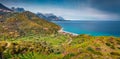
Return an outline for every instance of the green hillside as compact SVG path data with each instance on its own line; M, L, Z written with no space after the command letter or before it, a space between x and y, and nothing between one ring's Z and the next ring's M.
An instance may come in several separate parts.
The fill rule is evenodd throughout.
M94 37L96 36L83 35L79 35L79 36L73 38L73 39L69 45L65 45L65 49L64 54L65 55L64 58L67 59L119 59L120 57L120 38L118 38L110 36L98 36Z
M91 36L86 34L74 36L75 35L59 33L58 32L59 29L60 31L61 27L53 23L47 21L38 17L32 13L27 11L28 12L18 13L1 13L0 16L0 59L120 59L120 39L119 37L107 36Z
M120 38L115 37L99 36L96 37L87 35L71 36L67 35L57 34L57 37L56 35L50 36L43 36L45 37L37 35L23 37L21 38L14 39L2 40L0 42L0 54L3 54L0 56L2 56L7 59L9 58L10 59L31 59L29 58L34 59L119 59L120 57Z
M15 37L24 36L32 34L39 34L44 35L42 34L47 35L57 33L57 31L61 28L59 26L53 23L47 21L43 19L41 19L34 14L28 11L27 12L19 13L6 13L1 15L1 19L0 20L1 20L0 27L0 36L3 37Z

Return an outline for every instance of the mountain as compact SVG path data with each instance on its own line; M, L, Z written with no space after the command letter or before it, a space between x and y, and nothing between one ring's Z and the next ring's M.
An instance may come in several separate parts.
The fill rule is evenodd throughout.
M25 12L25 9L23 8L16 7L18 8L12 7L11 9L15 12L21 12L19 13L24 12Z
M12 10L0 3L0 12L12 12Z
M39 16L41 18L45 19L49 21L63 21L65 19L63 17L59 16L59 17L51 13L46 14L38 13L37 12L37 16Z
M64 18L60 16L59 15L58 19L63 20L64 20Z
M7 13L3 15L2 16L3 21L0 22L0 37L17 37L29 35L33 34L48 35L57 33L58 29L59 31L61 27L60 27L57 25L51 22L49 22L41 18L40 18L33 13L28 11L20 13Z
M53 21L58 21L65 20L63 18L59 16L59 17L51 13L49 14L44 14L47 18Z
M45 15L41 13L37 13L36 15L41 18L49 21L51 19L48 19Z

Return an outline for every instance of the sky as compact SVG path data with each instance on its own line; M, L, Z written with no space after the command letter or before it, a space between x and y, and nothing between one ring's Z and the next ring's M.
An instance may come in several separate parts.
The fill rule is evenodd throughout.
M120 20L120 0L0 0L0 4L1 3L10 8L13 7L20 7L24 8L24 9L35 13L39 12L44 14L47 13L52 13L58 16L61 16L67 20Z

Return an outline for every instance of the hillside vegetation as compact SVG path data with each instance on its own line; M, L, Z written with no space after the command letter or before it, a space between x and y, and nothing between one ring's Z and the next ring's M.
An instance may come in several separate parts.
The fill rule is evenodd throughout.
M1 17L0 20L0 59L120 59L120 39L119 37L107 36L92 36L85 34L83 34L76 36L68 34L57 33L59 32L57 31L61 29L61 27L53 23L47 21L38 17L32 13L27 11L28 12L18 13L2 13L0 16Z
M120 57L120 38L103 36L98 36L96 37L87 35L71 36L67 35L57 34L58 35L45 36L45 37L37 35L33 35L20 38L14 39L2 40L0 42L0 53L2 57L8 59L8 58L11 59L119 59Z
M6 13L1 15L1 17L0 22L1 20L0 27L0 37L9 37L7 38L11 37L14 38L22 36L24 36L32 34L37 34L46 35L58 33L56 32L61 29L60 28L59 26L55 24L42 19L41 19L34 14L28 11L27 12L19 13Z

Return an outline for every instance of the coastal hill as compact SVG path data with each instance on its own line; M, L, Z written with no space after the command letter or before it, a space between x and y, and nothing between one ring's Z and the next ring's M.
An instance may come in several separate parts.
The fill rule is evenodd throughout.
M86 34L76 35L77 36L66 34L65 32L63 33L58 33L61 28L61 27L55 24L37 16L37 15L31 12L27 11L25 12L20 13L16 12L6 12L0 13L0 59L120 59L120 39L119 37L107 36L91 36ZM62 19L61 16L60 18Z
M0 37L13 37L11 38L15 37L19 37L29 35L35 34L39 34L44 35L42 34L47 35L57 33L58 30L60 30L60 26L57 25L44 19L39 17L35 14L31 12L27 11L21 12L16 12L15 10L15 12L8 8L2 4L0 4L0 13L1 11L0 16Z
M57 25L53 23L47 21L38 17L33 13L28 11L21 13L4 13L6 14L2 15L0 25L0 36L11 37L17 37L25 35L34 34L47 34L45 35L49 34L52 34L57 33L58 30L60 30L60 27Z

